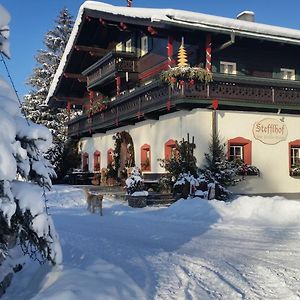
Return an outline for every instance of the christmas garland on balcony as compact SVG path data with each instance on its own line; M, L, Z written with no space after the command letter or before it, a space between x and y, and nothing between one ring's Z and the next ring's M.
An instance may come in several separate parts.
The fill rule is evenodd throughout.
M103 111L107 109L107 103L109 102L109 98L106 97L101 100L94 101L90 107L87 111L88 116L89 115L93 115L99 112Z
M212 73L200 67L192 67L186 66L184 67L174 67L162 72L161 75L161 80L173 86L178 83L181 85L185 84L183 83L188 83L192 85L197 81L203 82L207 83L212 81Z

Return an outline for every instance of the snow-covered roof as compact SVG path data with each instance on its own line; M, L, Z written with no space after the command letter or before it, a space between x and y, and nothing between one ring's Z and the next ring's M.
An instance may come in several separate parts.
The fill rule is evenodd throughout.
M85 9L89 10L93 10L117 16L148 20L155 24L166 24L183 27L187 27L212 32L227 33L229 34L233 32L237 35L251 38L255 38L300 45L300 30L293 29L257 23L205 14L188 11L171 9L157 9L117 6L110 5L102 2L90 1L86 1L81 6L72 32L59 66L52 83L48 94L47 101L52 97L64 68L68 57L82 21L82 16Z

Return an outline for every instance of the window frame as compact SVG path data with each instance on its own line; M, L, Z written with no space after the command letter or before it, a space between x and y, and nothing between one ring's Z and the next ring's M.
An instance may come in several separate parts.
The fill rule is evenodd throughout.
M237 159L241 159L239 160L244 161L244 145L236 144L230 144L229 149L230 147L229 152L229 160L232 161L236 160ZM240 153L238 156L236 153L236 149L240 149ZM233 149L234 154L232 155L231 153L231 149Z
M220 62L220 73L223 74L231 75L235 75L237 74L236 63L237 62L221 61ZM231 73L228 72L228 66L232 66L233 68L233 72ZM224 72L221 71L221 67L223 66L226 66L227 68L227 72L224 71Z
M113 163L114 159L114 150L111 148L107 150L107 167Z
M132 53L133 51L132 43L132 39L131 38L129 39L125 42L125 52Z
M178 152L176 144L176 140L170 139L165 143L165 159L169 159L176 158Z
M149 144L145 144L141 146L141 171L144 172L151 172L151 146ZM149 161L148 166L145 166L145 163L148 158Z
M229 161L230 159L230 146L242 146L243 148L243 162L248 165L251 165L252 163L252 141L248 139L241 137L235 137L237 138L229 139L227 144L228 146L227 157Z
M123 52L123 42L120 42L116 44L115 49L116 52Z
M82 155L82 168L83 172L88 172L89 170L89 156L88 152L84 152Z
M146 55L149 51L149 37L145 35L146 36L142 36L140 40L141 45L140 48L140 56L142 57ZM144 49L144 45L143 41L148 41L146 42L146 46Z
M100 151L96 150L94 153L93 157L94 159L94 171L98 172L99 171L101 170L101 155ZM98 166L99 164L99 168Z
M295 69L284 68L280 68L281 78L281 79L286 80L295 80L296 76L296 74ZM287 76L290 71L292 74L291 78L288 78ZM286 79L285 77L286 74Z
M290 149L290 156L291 160L290 161L291 167L296 167L297 165L300 166L300 146L291 146ZM298 155L296 156L294 152L295 152L296 149L298 153ZM298 160L298 162L295 161Z

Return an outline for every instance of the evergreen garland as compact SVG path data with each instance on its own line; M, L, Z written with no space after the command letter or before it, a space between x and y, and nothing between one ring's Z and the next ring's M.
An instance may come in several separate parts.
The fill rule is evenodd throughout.
M187 83L194 84L195 81L200 82L208 83L212 81L212 73L207 71L203 68L199 67L173 67L161 73L160 77L162 81L167 83L173 86L177 83L181 83L185 82Z

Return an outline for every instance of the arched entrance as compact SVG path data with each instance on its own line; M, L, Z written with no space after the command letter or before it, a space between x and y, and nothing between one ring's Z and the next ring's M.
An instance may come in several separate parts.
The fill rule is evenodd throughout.
M134 150L134 146L133 141L131 136L128 132L124 131L117 133L115 137L115 141L116 149L115 149L117 156L115 156L115 161L118 172L118 177L122 177L122 172L124 172L126 168L135 166Z

